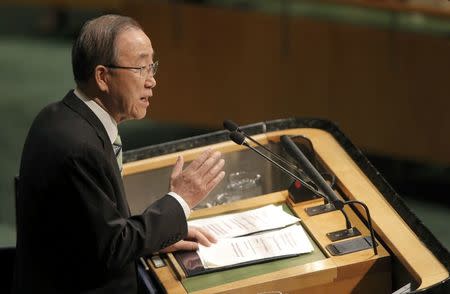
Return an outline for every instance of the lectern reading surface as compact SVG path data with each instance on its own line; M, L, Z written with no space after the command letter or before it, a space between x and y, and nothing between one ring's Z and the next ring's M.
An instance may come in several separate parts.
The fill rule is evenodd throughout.
M198 218L251 209L270 204L286 204L300 220L315 246L314 257L301 256L191 277L183 277L178 263L172 255L162 256L167 266L156 268L150 263L150 274L160 281L162 288L169 293L255 293L269 291L296 293L389 293L410 282L413 288L424 289L445 282L448 278L448 258L446 265L441 262L448 255L448 251L433 251L432 245L427 247L408 222L408 214L395 205L396 195L362 155L335 126L326 121L290 119L263 123L261 129L256 126L249 127L247 134L261 133L253 137L263 144L275 146L281 135L301 135L311 139L317 154L317 159L336 180L335 190L344 200L356 200L364 202L370 209L377 238L377 255L370 249L334 256L325 248L333 246L339 250L341 241L331 241L326 234L344 229L345 221L341 213L335 211L309 216L304 210L324 203L322 199L313 199L295 203L290 199L287 189L291 183L290 179L275 170L269 165L228 140L225 131L165 144L125 154L124 179L132 210L137 212L146 206L146 201L151 201L145 191L151 190L163 195L167 186L161 188L162 176L166 177L178 154L182 153L186 160L192 160L207 146L221 150L225 157L228 175L246 174L246 179L255 184L240 190L239 201L232 197L232 177L220 185L202 205L201 209L195 210L190 218ZM361 232L361 236L351 237L362 242L370 235L366 225L365 212L357 206L345 206L345 210L353 226ZM153 187L150 182L157 183Z

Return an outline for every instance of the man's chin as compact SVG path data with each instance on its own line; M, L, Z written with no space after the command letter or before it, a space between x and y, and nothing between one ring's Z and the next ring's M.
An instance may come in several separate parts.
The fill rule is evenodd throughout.
M146 116L147 111L142 111L144 112L139 112L134 118L134 119L139 120L145 118Z
M122 122L130 120L140 120L146 117L146 111L142 111L144 112L137 112L133 113L130 115L126 117L122 117L124 118L119 122Z

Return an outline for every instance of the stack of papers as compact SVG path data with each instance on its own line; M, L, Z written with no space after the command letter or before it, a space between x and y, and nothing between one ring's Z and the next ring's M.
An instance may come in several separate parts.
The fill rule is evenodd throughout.
M301 225L298 224L299 219L283 211L281 206L270 205L264 207L243 212L190 221L188 225L204 228L215 234L219 241L209 247L199 246L198 254L202 262L203 266L207 269L227 266L265 259L270 259L280 257L298 255L304 253L308 253L314 251L313 247Z

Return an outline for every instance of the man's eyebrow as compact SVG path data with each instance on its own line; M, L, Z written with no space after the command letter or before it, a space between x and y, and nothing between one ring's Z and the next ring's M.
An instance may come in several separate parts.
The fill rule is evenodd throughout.
M139 56L140 59L145 58L151 55L148 53L141 53ZM151 56L152 58L153 60L155 56L155 52L152 52Z

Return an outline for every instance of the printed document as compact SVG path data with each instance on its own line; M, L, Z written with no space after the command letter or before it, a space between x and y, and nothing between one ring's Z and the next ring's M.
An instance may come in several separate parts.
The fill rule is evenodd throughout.
M258 260L285 256L296 255L312 252L314 249L302 227L297 224L278 230L271 231L249 236L221 239L216 243L209 247L199 246L198 254L203 264L204 268L214 268L226 266Z
M257 232L275 229L285 227L291 225L300 221L300 219L284 211L282 206L269 205L263 207L242 212L223 215L196 220L188 221L188 225L203 228L211 232L219 239L248 235Z

